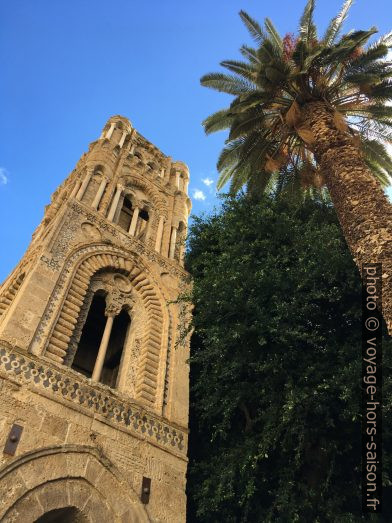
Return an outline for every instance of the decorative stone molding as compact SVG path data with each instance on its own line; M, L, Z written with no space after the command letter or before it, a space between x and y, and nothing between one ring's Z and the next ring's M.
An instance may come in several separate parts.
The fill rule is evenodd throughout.
M70 208L77 214L84 216L90 222L96 225L101 232L107 234L108 239L111 238L119 242L119 246L123 246L130 253L134 252L145 257L150 261L156 263L167 272L178 278L185 284L189 282L189 274L175 263L170 261L165 257L161 255L147 245L126 233L124 230L115 224L110 223L99 215L99 213L95 212L78 202L74 201L70 203ZM49 260L47 257L44 261L50 268L57 267L61 258L54 260ZM60 254L57 248L54 253L54 258ZM76 217L75 214L69 221L75 221ZM105 241L105 236L103 233L103 237Z
M25 273L21 272L12 279L7 289L2 294L0 297L0 318L4 313L10 306L16 295L25 277Z
M133 522L148 523L150 520L145 509L138 496L120 474L111 462L94 448L80 445L66 445L59 447L49 447L28 453L12 460L0 470L0 490L2 494L0 502L0 520L6 522L18 521L26 523L31 523L50 511L67 508L78 517L77 521L84 521L90 523L100 523L109 522L118 523Z
M166 217L168 213L167 205L160 193L154 186L151 182L147 183L142 177L133 175L125 175L120 178L121 183L123 184L126 189L130 189L137 188L143 191L151 200L151 204L158 213L162 214Z
M169 424L162 419L145 412L142 407L126 399L105 385L89 382L70 369L57 366L49 361L44 361L16 349L7 349L4 343L0 342L0 370L11 376L21 384L29 384L35 388L45 391L53 395L53 399L59 397L82 408L88 415L93 416L98 413L112 423L157 445L177 452L185 457L186 451L186 432Z
M116 269L124 272L127 276L130 283L143 302L147 317L141 353L141 359L136 387L137 397L151 404L155 404L157 400L157 390L163 340L163 327L164 311L163 302L156 283L144 268L144 264L129 257L125 258L123 251L109 248L105 244L81 249L75 252L67 261L50 299L45 312L34 337L30 350L37 355L40 351L41 340L48 333L48 341L46 345L46 356L59 363L63 363L67 353L76 326L78 322L89 286L93 275L104 269ZM51 331L46 327L52 324ZM76 268L71 277L71 271Z

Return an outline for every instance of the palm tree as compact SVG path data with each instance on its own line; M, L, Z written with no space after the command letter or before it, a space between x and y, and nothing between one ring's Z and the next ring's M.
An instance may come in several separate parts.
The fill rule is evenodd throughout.
M231 179L231 190L235 192L247 182L255 183L260 190L266 190L272 182L281 187L290 186L289 178L302 181L303 186L326 187L336 210L344 234L359 270L364 262L382 263L383 314L392 335L392 208L385 195L382 186L388 185L392 162L384 145L392 140L392 107L385 103L392 100L392 64L387 58L392 42L392 32L370 45L366 43L378 31L373 27L367 31L352 31L340 36L352 0L346 0L340 12L330 23L323 37L319 39L313 20L315 0L308 0L300 22L298 36L288 34L282 39L269 19L265 19L265 30L245 12L241 11L240 16L257 44L254 48L244 45L239 49L246 61L227 60L220 64L235 74L210 73L201 78L202 85L234 95L234 99L229 107L211 115L203 123L207 133L229 128L229 135L217 165L220 175L218 189Z

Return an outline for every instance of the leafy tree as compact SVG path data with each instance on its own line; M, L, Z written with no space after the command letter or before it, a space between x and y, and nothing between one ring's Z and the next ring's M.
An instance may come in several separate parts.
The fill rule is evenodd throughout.
M332 206L320 201L306 200L302 206L286 200L275 201L266 197L257 204L248 197L227 198L221 213L196 219L190 233L187 265L193 276L194 330L191 348L191 388L190 459L188 486L189 509L187 522L196 522L355 522L361 520L360 466L361 462L361 286L359 277L347 248ZM385 486L391 485L391 354L392 340L384 342L384 410L383 427ZM391 498L390 486L383 499ZM386 502L385 513L392 512Z
M379 183L388 184L392 163L384 144L392 139L392 106L385 103L392 100L392 63L386 58L392 43L391 33L365 48L367 42L376 32L376 28L354 31L341 35L342 26L353 0L346 0L341 11L330 23L324 35L319 38L313 19L315 0L308 0L296 35L288 34L282 38L267 17L264 29L244 11L239 14L256 43L256 47L242 46L240 50L246 61L226 60L220 64L234 74L212 73L206 75L200 80L203 85L235 96L229 108L218 111L203 122L207 133L229 128L227 143L218 160L218 169L221 173L219 188L231 179L231 188L235 192L250 180L261 192L269 187L271 180L279 188L291 188L300 182L305 187L327 187L337 213L346 240L359 267L365 262L383 262L383 308L388 327L392 334L392 209Z

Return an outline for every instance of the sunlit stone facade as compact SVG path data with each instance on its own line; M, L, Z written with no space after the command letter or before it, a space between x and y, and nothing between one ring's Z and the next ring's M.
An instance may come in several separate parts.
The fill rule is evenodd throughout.
M137 132L126 118L114 115L106 124L99 139L91 144L74 169L54 194L23 258L0 288L0 500L0 520L25 523L53 521L130 522L185 522L185 486L188 414L188 337L183 335L189 312L178 297L188 288L188 277L183 268L184 244L191 203L187 193L189 174L187 166L166 156Z

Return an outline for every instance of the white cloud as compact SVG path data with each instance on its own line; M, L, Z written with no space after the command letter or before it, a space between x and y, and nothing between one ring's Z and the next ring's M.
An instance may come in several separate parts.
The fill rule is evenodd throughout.
M202 179L202 182L208 187L210 187L214 182L213 180L207 177L207 178Z
M206 198L206 197L203 191L198 189L195 189L193 192L193 198L196 200L203 200L203 202Z
M0 167L0 185L6 185L8 182L8 173L6 169L2 167Z

